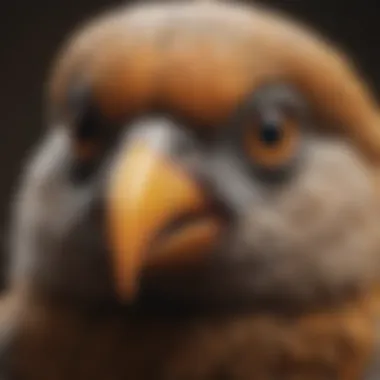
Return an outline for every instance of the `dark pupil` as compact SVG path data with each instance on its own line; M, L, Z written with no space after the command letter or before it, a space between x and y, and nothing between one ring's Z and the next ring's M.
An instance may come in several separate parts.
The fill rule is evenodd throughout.
M282 129L277 122L263 122L263 123L260 127L259 133L259 137L262 142L270 146L274 145L279 141L280 141L283 135L283 133Z

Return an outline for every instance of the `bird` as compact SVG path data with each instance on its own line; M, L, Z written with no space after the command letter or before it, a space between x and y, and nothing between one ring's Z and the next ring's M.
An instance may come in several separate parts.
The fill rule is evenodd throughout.
M98 380L374 380L380 375L377 365L379 350L380 221L379 202L380 134L378 105L370 83L345 51L318 31L287 14L259 5L224 2L180 1L122 5L90 18L73 31L57 54L46 79L46 130L25 160L12 206L7 285L0 302L0 372L2 379Z

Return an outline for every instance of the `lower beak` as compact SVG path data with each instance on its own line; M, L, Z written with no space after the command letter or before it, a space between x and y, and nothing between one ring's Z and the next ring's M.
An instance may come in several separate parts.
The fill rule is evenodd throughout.
M114 253L113 260L117 292L123 301L131 301L138 292L140 276L144 269L164 269L170 266L183 265L191 263L201 263L216 244L219 227L218 220L209 212L208 203L198 184L165 155L142 141L137 141L121 154L112 172L108 192L108 219L110 244ZM188 220L187 224L179 224L177 229L170 229L178 220ZM199 216L192 219L188 216Z

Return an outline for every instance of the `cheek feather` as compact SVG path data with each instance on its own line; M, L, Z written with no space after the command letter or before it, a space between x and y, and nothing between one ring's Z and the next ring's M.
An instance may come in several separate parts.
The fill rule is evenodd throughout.
M380 268L378 253L380 242L378 227L380 221L379 204L374 188L371 172L358 159L354 151L342 143L314 143L302 172L286 189L279 192L276 197L258 205L245 217L239 230L244 232L236 239L240 255L234 256L234 260L253 263L256 267L256 286L274 290L301 293L310 297L319 289L332 293L340 294L348 290L364 287L375 278Z

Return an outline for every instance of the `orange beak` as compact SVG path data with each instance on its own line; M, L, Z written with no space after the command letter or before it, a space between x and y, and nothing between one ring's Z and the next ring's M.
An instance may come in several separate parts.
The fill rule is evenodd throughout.
M208 205L206 199L197 183L193 180L172 161L162 153L150 146L142 140L133 143L129 148L122 151L110 178L108 197L109 236L112 249L114 253L113 259L117 293L123 301L131 301L138 292L140 276L145 268L156 269L201 262L213 248L216 242L219 229L218 220L209 213L207 215ZM203 217L197 219L170 233L164 233L173 222L186 215L198 215Z

